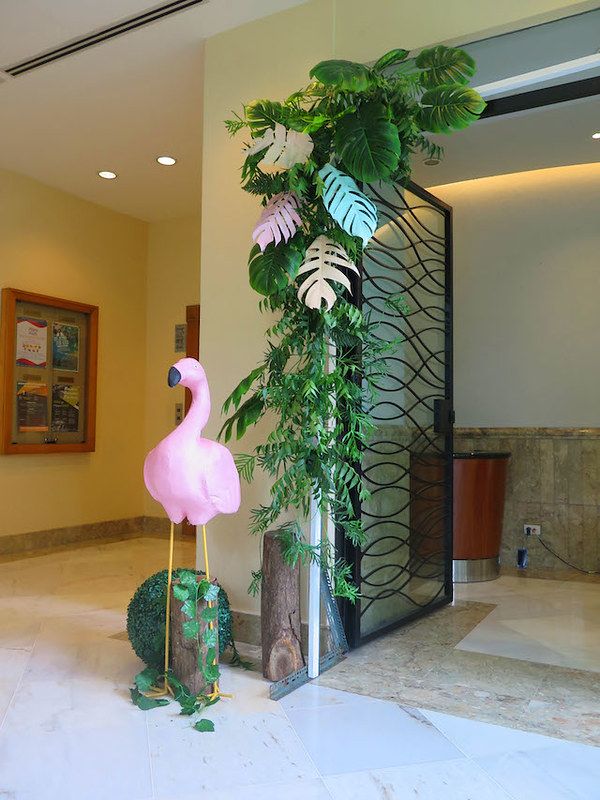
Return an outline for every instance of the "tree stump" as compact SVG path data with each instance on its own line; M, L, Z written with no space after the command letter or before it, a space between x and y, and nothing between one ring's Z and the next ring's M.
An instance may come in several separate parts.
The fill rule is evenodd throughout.
M208 649L202 638L203 632L210 624L201 619L201 613L208 605L205 600L199 599L197 605L197 619L200 625L198 640L186 638L183 633L183 623L189 619L182 611L182 603L171 593L170 623L170 663L173 674L195 695L210 693L211 685L207 684L198 663L198 654L201 654L202 664L206 665L206 655ZM219 648L218 643L218 615L213 625L217 630L217 640L215 650L218 659ZM214 600L212 606L218 608L218 600ZM204 575L197 575L197 581L204 579ZM173 579L173 586L180 582L176 579ZM213 585L217 585L216 580L212 580Z
M292 568L283 561L279 539L276 532L267 532L264 537L263 548L262 584L261 597L261 631L263 674L270 681L278 681L304 666L300 636L300 572L298 563Z

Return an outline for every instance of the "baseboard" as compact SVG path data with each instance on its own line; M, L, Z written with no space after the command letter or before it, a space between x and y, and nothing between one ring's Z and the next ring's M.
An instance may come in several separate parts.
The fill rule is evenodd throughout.
M233 632L235 640L249 644L261 646L261 622L260 615L251 613L232 610L232 618Z
M10 535L0 536L0 556L8 556L41 553L54 549L78 545L82 543L125 540L145 536L162 536L169 533L169 520L158 517L134 517L116 520L112 520Z

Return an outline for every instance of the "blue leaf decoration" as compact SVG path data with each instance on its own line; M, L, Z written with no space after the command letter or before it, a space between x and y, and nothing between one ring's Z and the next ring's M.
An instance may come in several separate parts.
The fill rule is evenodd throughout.
M324 184L323 202L328 212L346 233L361 238L365 247L377 228L377 209L373 202L364 194L359 189L356 183L352 178L331 165L327 164L318 172Z

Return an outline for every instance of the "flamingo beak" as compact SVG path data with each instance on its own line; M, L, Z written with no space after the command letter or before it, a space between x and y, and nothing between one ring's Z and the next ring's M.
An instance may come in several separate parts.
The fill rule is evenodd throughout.
M168 376L168 386L172 388L180 382L182 377L180 371L174 366L169 369Z

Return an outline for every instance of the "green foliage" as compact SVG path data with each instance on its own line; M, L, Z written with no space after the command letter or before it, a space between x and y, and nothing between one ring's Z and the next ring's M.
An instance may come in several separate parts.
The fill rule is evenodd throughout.
M427 133L448 133L472 123L486 106L478 94L465 85L474 74L474 61L461 49L438 46L409 59L407 50L399 48L386 53L371 66L340 60L321 61L310 71L311 83L282 101L255 100L225 124L232 134L240 130L244 121L250 142L278 123L311 136L314 147L308 159L287 170L265 172L259 167L264 151L247 155L242 167L242 188L263 202L281 192L294 191L299 198L302 229L287 243L252 249L249 260L250 284L261 296L259 308L273 320L267 333L263 361L238 384L224 403L223 412L229 415L221 431L225 441L240 437L266 414L276 419L272 431L252 452L235 457L239 475L250 482L257 466L272 479L269 501L251 511L250 532L259 536L277 525L284 559L289 563L317 561L331 571L336 594L355 600L358 595L349 566L337 561L327 541L315 548L305 541L302 524L308 515L310 496L316 497L321 513L328 513L349 540L360 547L366 536L355 513L353 497L368 498L356 467L374 426L369 410L378 379L386 373L386 356L399 342L385 343L377 333L377 324L351 302L342 283L331 282L337 299L332 308L309 309L299 300L296 276L307 247L321 234L343 247L351 261L360 264L364 240L347 232L331 217L324 203L324 183L318 172L330 163L359 182L407 182L413 153L439 159L444 151ZM409 312L401 295L389 298L390 307L399 315ZM260 590L262 572L254 570L248 592L255 595Z
M237 407L244 395L246 395L254 383L262 374L264 370L264 366L260 366L255 369L245 378L238 384L224 404L222 410L225 415L228 412L231 405Z
M152 667L148 667L139 673L134 680L136 687L140 692L147 692L155 685L158 678L159 678L159 674L158 670Z
M152 697L152 691L162 685L165 676L152 668L147 668L137 675L134 680L137 686L130 688L130 695L133 703L144 712L159 707L169 705L169 697ZM189 716L200 713L205 709L217 702L219 698L201 694L195 696L170 670L167 674L168 683L173 699L180 704L180 715ZM197 731L214 731L214 722L204 719L200 719L192 726ZM247 662L243 662L234 647L234 655L238 660L235 665L247 668ZM234 664L234 658L230 662ZM151 677L151 683L147 683Z
M200 732L214 732L215 729L214 724L211 720L205 719L201 719L194 724L194 729Z
M168 704L168 700L164 698L155 698L147 697L136 688L130 688L130 693L132 701L138 708L145 711Z
M163 570L150 577L139 586L129 604L127 615L127 631L132 648L143 662L156 670L163 669L164 659L167 570ZM232 624L231 612L227 595L223 588L218 588L219 648L221 655L228 647L233 649ZM200 585L196 579L197 573L191 570L178 569L173 572L180 582L174 586L174 595L183 602L189 599L189 586Z
M421 99L422 105L420 113L420 120L424 129L437 133L447 133L468 127L481 113L485 107L485 103L477 92L469 87L453 85L442 85L425 92Z
M134 679L135 686L130 689L132 702L143 711L169 704L168 698L152 696L156 689L162 687L166 678L173 697L181 706L181 714L187 716L198 713L218 700L218 696L195 695L169 670L166 676L158 667L164 663L164 650L167 571L163 570L145 581L138 589L129 605L127 625L130 640L137 654L145 660L150 657L153 663L140 672ZM198 665L208 686L216 683L220 676L216 648L218 638L221 654L228 645L232 650L231 664L249 670L253 666L242 659L233 642L231 628L231 615L228 599L224 590L205 578L197 579L202 573L187 569L174 570L173 596L182 603L182 613L187 618L182 624L184 638L196 640L198 649ZM150 646L146 639L148 625L157 627L161 631L162 647L155 646L155 638L151 640ZM193 727L200 731L214 730L214 724L207 720L199 720ZM198 621L198 604L201 600L208 604L202 610ZM151 613L150 618L139 619L145 613ZM201 642L207 647L204 657ZM218 599L218 606L212 605ZM217 620L219 631L217 635Z
M301 236L296 236L285 245L281 244L277 246L272 243L268 244L263 253L257 244L252 248L249 258L249 278L251 287L260 294L269 296L281 290L292 280L296 277L303 255L302 240Z
M355 113L344 117L338 123L334 141L338 156L350 174L359 181L370 182L388 179L397 169L401 147L397 127L388 119L386 106L379 102L364 102Z
M251 571L251 580L250 584L248 588L248 594L254 597L256 597L260 591L262 579L262 569L257 571Z
M236 427L236 438L239 439L243 436L249 426L255 424L260 418L264 411L264 401L260 394L255 394L237 408L235 412L225 423L219 433L219 438L223 435L225 442L228 442L232 436L234 423Z
M344 60L328 60L321 62L311 69L309 77L314 78L325 86L341 91L358 92L364 92L370 87L372 80L370 71L365 65Z
M448 48L440 45L435 47L426 49L420 52L415 61L416 66L421 70L420 79L421 85L428 89L448 84L467 84L476 72L476 65L474 59L461 49L455 48Z
M263 135L267 129L273 127L276 122L284 124L287 117L287 112L281 103L268 100L256 100L244 106L244 119L253 137L259 137Z
M253 454L245 454L241 453L234 456L235 465L241 478L245 481L249 483L252 481L256 464L256 456Z
M376 61L373 67L373 71L381 73L393 66L404 61L409 54L408 50L400 48L392 50L385 54Z

